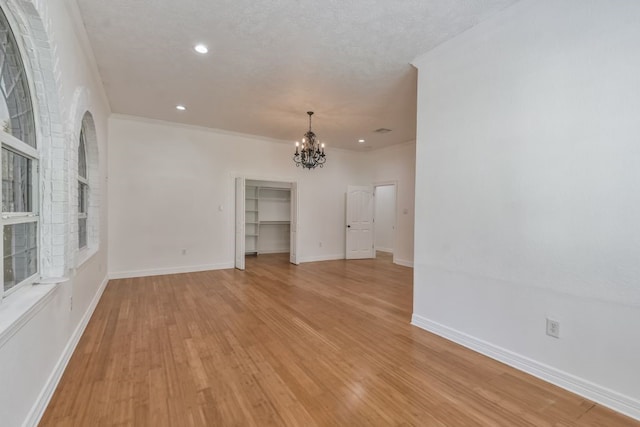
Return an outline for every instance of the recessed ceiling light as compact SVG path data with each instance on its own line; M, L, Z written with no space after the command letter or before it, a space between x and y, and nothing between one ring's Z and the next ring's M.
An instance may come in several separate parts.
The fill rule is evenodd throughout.
M186 110L186 107L183 105L177 105L176 108L177 110L184 111Z
M208 48L206 45L202 44L197 44L194 48L195 51L201 54L205 54L208 53Z
M361 144L365 143L365 140L364 139L360 139L357 141Z

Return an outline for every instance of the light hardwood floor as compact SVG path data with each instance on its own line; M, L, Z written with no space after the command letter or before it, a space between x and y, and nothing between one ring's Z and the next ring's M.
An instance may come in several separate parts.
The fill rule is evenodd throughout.
M633 420L410 325L412 301L412 269L391 264L389 255L376 260L319 262L293 266L281 254L247 258L247 271L226 270L110 281L40 424L45 426L68 425L202 426L327 425L350 426L398 425L441 426L638 426Z

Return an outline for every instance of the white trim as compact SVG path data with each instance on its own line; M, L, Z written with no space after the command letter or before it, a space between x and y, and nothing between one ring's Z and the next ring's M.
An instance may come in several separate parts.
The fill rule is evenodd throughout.
M14 292L12 292L11 298L4 300L0 307L0 348L31 319L52 299L58 287L54 284L48 285L36 285L22 286Z
M239 177L245 179L245 186L265 188L280 190L284 190L291 189L293 183L297 183L297 179L293 177L274 176L258 175L250 175L238 172L233 172L234 177ZM289 185L287 187L283 187L265 186L250 184L246 184L246 181L260 181L273 183L285 185Z
M345 255L346 254L342 253L341 254L325 255L318 256L302 257L299 259L300 263L314 262L323 261L339 260L343 260L345 259Z
M391 253L392 255L393 251L393 248L389 248L375 247L375 250L380 252Z
M177 127L183 129L199 131L207 133L212 133L220 135L235 136L242 138L272 142L280 144L286 144L292 147L292 154L295 149L294 141L278 139L257 135L225 130L224 129L208 127L198 125L194 125L171 121L165 120L148 118L139 116L117 113L112 113L109 118L117 120L130 121L155 125Z
M41 276L37 270L35 273L28 277L24 279L7 290L8 289L4 289L4 280L2 284L3 291L2 298L6 298L16 292L20 289L27 288L32 285L36 283Z
M16 153L31 160L39 160L39 154L37 149L22 141L10 134L0 129L0 140L3 146L7 147L11 151Z
M281 249L276 249L262 250L258 250L257 253L258 255L263 254L275 254L288 253L290 252L289 248L283 248Z
M74 351L100 299L108 283L108 277L105 276L94 297L68 342L53 371L44 386L26 418L22 426L37 426L40 421L61 378Z
M179 267L164 268L160 269L138 270L133 271L111 272L109 274L109 279L118 279L165 275L187 273L213 270L228 269L234 269L234 263L230 262L224 263Z
M222 135L235 136L243 138L272 142L280 144L290 145L292 155L295 150L295 140L286 140L273 138L264 136L233 131L223 129L183 123L175 121L148 118L129 114L115 113L112 112L108 118L111 119L176 127L184 129L193 130ZM392 148L396 149L406 145L416 145L416 138L411 139L378 148L369 150L365 147L348 148L332 146L330 147L331 151L337 151L347 153L372 153L378 151Z
M373 183L373 186L376 187L389 186L393 186L397 187L398 183L398 181L396 180L387 180L385 181L377 181Z
M414 263L415 262L406 260L398 259L394 259L394 261L393 261L395 264L407 267L413 268L414 267Z
M35 223L38 228L38 220L39 218L37 214L31 213L26 213L21 212L17 213L6 213L1 216L2 221L2 225L14 225L28 223Z
M413 313L411 324L445 338L477 352L560 387L603 405L640 421L640 401L601 386L553 367L508 350L433 321Z

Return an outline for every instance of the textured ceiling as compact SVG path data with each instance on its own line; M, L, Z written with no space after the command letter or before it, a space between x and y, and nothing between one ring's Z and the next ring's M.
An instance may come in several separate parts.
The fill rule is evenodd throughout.
M328 146L350 149L376 148L415 139L416 71L409 64L411 60L511 4L517 0L261 0L77 0L112 108L114 112L294 141L301 138L307 126L306 110L315 110L313 129ZM211 53L199 56L192 49L197 42L208 45ZM393 130L383 135L372 132L380 127ZM188 111L178 112L175 104L186 104ZM360 138L367 140L363 147L356 142Z

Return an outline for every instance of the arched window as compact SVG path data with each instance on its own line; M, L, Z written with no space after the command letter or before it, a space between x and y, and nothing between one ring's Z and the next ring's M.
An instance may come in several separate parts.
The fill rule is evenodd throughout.
M0 130L2 177L2 210L1 223L3 230L3 243L0 250L3 262L2 284L0 294L11 292L21 285L33 282L38 275L38 246L39 210L37 193L38 187L38 153L36 149L36 136L33 110L30 92L24 65L16 41L4 12L0 8L0 91L2 95L0 102Z
M78 151L78 245L79 249L83 249L87 247L88 241L88 230L87 226L88 214L89 183L87 171L87 160L85 138L86 138L85 123L84 120L80 132Z
M76 107L75 119L79 124L79 131L76 135L77 147L77 162L70 162L71 171L77 178L77 192L73 191L71 195L71 203L77 203L76 220L77 227L72 228L71 237L76 244L76 254L75 263L76 269L97 252L99 245L99 186L98 151L96 129L92 114L87 108L87 89L79 88L76 92L73 103Z

